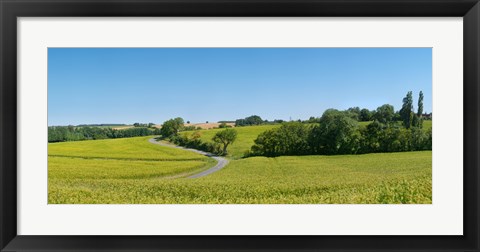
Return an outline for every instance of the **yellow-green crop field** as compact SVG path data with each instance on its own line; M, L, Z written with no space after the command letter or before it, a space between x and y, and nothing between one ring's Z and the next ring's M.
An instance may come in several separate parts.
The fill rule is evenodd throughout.
M432 151L329 156L288 156L272 158L261 157L239 158L259 133L271 126L238 127L238 147L230 149L234 157L226 167L208 176L192 179L186 177L211 167L216 163L213 159L188 151L156 145L148 142L148 137L57 143L49 143L48 186L49 204L211 204L342 204L407 203L428 204L432 203ZM205 130L201 138L210 139L216 130Z

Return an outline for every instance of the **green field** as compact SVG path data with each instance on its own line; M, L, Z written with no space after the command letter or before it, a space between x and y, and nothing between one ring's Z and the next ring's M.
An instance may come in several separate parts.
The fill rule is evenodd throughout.
M276 127L280 127L280 124L275 125L264 125L256 126L238 127L234 127L237 132L237 138L234 143L229 146L228 149L229 154L228 157L233 159L237 159L242 157L246 151L250 150L251 146L253 145L255 140L259 134L265 131ZM208 130L200 130L201 136L201 140L207 142L211 142L214 135L219 131L223 130L225 129L212 129ZM182 132L182 134L190 134L194 131L185 131L187 132Z
M432 127L432 120L426 120L424 121L423 122L423 127L426 129L431 129Z
M184 204L193 203L250 203L254 204L269 203L283 204L298 203L310 204L335 203L432 203L432 198L432 151L355 155L329 156L289 156L273 158L255 157L232 160L229 165L217 172L201 178L193 179L185 178L186 175L198 172L214 165L212 159L187 151L155 145L148 142L149 137L58 143L49 144L48 187L48 200L50 204L93 203L116 203L120 204L151 203ZM257 134L271 126L236 128L239 132L236 149L230 149L234 158L240 156ZM202 138L211 138L216 130L205 130Z

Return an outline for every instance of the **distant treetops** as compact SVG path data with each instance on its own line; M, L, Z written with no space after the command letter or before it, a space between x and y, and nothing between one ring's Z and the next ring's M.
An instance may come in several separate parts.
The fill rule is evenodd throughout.
M424 96L422 91L419 92L418 107L417 112L414 112L413 105L412 93L410 90L403 99L403 104L401 110L395 112L394 107L389 104L385 104L374 110L370 110L365 108L361 109L358 107L352 107L342 112L347 113L349 117L359 122L377 121L383 123L394 121L402 121L405 127L409 128L413 126L420 126L423 124L423 120L432 120L432 113L424 113L423 108L423 102ZM235 127L270 124L276 124L285 122L284 120L278 119L271 121L265 120L256 114L242 119L237 119L235 122ZM308 123L318 123L320 119L312 116L307 120L297 120L297 122Z
M135 127L139 127L154 128L155 126L155 124L153 123L139 123L137 122L132 125Z

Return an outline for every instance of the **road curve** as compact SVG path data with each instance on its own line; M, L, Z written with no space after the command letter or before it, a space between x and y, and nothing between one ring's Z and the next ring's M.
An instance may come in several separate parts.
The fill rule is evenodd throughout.
M153 144L157 144L163 146L181 149L197 153L215 159L218 163L213 167L209 169L193 175L192 175L187 178L197 178L205 176L215 172L223 168L228 164L228 160L222 157L206 152L194 149L188 148L183 147L156 141L156 138L152 138L148 141Z

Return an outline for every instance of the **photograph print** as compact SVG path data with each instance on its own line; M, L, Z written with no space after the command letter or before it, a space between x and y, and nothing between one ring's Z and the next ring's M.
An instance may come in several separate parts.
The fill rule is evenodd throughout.
M48 48L48 204L432 204L432 48Z

